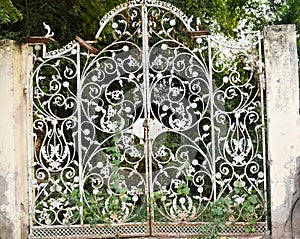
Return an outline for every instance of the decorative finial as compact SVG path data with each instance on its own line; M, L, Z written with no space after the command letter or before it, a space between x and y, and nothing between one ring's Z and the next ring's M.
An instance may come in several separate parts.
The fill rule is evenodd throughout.
M196 20L196 30L186 32L186 35L191 37L192 38L206 37L210 35L211 34L208 30L204 30L202 26L201 21L199 17L197 17Z
M196 29L197 31L201 31L202 29L201 21L199 17L197 17L196 22Z
M46 38L50 38L54 36L54 34L55 33L51 32L51 29L49 25L44 22L43 23L44 27L47 31L47 33L44 37Z

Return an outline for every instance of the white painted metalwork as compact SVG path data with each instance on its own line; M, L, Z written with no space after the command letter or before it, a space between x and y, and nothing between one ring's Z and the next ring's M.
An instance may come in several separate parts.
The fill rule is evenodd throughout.
M30 226L31 238L75 237L86 238L112 238L116 236L193 236L203 234L208 221L206 215L211 202L230 196L234 202L232 209L232 216L228 219L233 225L224 229L222 233L226 235L242 234L252 217L258 221L252 226L258 234L267 231L266 192L266 168L263 97L260 77L262 70L259 32L245 33L238 42L226 42L222 36L202 36L186 37L185 32L194 32L195 22L169 3L153 0L136 0L115 8L102 18L96 37L100 42L105 37L111 39L96 55L85 51L75 40L59 50L46 52L46 48L35 44L34 67L30 80L33 90L28 94L33 106L28 119L33 120L31 137L33 153L30 163ZM245 218L243 204L247 194L255 196L256 204L254 212ZM244 193L238 193L235 188L242 188Z

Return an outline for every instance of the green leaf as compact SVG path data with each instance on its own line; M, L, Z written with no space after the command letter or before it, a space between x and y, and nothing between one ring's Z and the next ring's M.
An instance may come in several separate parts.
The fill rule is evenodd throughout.
M79 190L78 189L74 189L71 193L71 196L74 197L78 195L79 194Z
M20 11L17 8L16 9L11 1L12 0L1 0L0 3L0 24L16 23L17 22L21 20L22 20L23 16Z
M119 152L116 152L112 154L112 156L118 158L122 156L123 155Z
M252 195L247 199L253 204L257 204L258 203L257 196L258 195Z
M184 188L183 188L182 192L184 195L188 195L190 191L190 188L186 187Z
M110 147L107 147L106 150L108 152L114 152L118 149L114 146Z

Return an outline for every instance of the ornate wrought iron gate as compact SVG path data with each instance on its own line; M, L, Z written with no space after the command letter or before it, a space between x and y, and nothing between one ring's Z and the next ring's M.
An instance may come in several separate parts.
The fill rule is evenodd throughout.
M228 222L233 222L222 230L223 234L244 234L251 223L252 232L263 233L267 230L266 183L266 168L261 67L260 36L258 31L243 35L239 42L226 42L217 36L208 36L206 31L195 31L197 23L170 4L155 0L137 0L118 6L102 18L96 38L101 43L109 42L96 53L89 45L88 52L75 40L62 49L47 52L45 46L34 45L34 68L29 78L32 90L27 93L32 103L29 118L33 125L30 135L32 154L30 158L30 238L68 237L74 238L154 236L163 237L195 236L203 234L211 220L209 216L212 204L230 196Z

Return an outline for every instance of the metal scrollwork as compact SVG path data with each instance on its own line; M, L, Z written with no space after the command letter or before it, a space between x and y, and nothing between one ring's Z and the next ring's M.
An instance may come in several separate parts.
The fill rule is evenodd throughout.
M79 218L75 215L78 210L78 206L69 204L66 195L70 195L73 190L79 187L78 160L76 155L75 134L78 121L76 116L77 108L77 90L74 84L77 80L77 63L72 57L72 53L63 57L47 59L41 62L35 70L32 77L33 81L33 124L34 160L32 164L34 171L34 176L31 183L34 191L33 212L33 220L38 225L74 224Z
M198 235L207 223L207 216L214 201L230 197L233 203L230 207L231 214L227 221L248 223L254 216L259 223L257 228L263 231L266 227L266 179L263 95L260 79L261 70L260 43L261 38L258 32L248 33L242 36L239 41L227 41L216 35L191 38L183 33L193 31L193 20L171 4L156 0L136 0L118 6L103 17L96 37L99 41L99 53L93 53L80 49L80 45L74 41L59 50L40 52L40 46L35 46L34 69L31 74L32 94L32 109L31 113L33 153L30 166L31 224L32 238L57 236L51 230L59 227L62 232L58 236L96 237L100 234L108 237L138 235L170 235L177 230L183 236ZM242 205L249 195L255 197L256 204L250 215Z
M218 142L217 149L217 157L216 164L218 167L216 173L216 178L218 197L225 195L233 190L238 185L242 185L246 191L252 194L258 195L260 202L257 206L256 217L261 221L265 216L265 200L264 190L266 179L263 175L265 175L264 137L262 108L264 107L261 102L262 92L259 75L260 75L259 68L260 61L258 52L254 53L258 49L260 38L259 33L255 32L247 34L247 38L242 38L240 42L223 44L223 42L213 39L213 45L212 68L215 73L221 76L220 82L216 83L214 94L215 118L215 126L219 133L217 137ZM244 220L241 213L235 220Z

